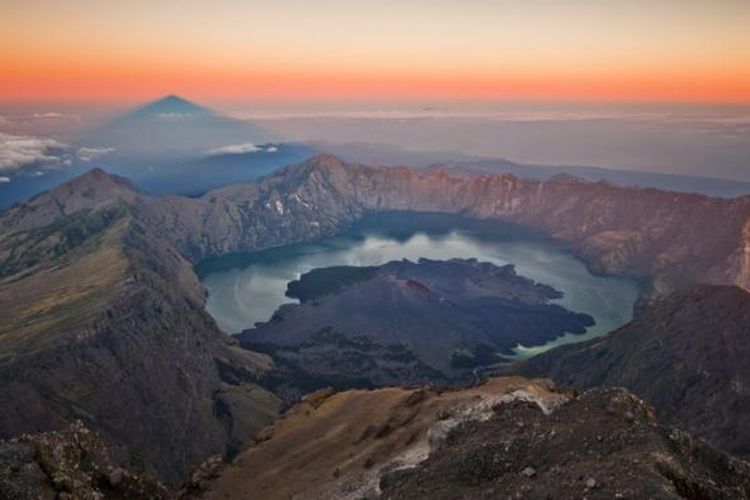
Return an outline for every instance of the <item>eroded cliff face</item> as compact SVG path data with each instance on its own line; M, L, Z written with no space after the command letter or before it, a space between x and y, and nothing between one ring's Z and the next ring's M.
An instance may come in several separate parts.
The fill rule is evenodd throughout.
M721 282L722 279L727 280L746 290L750 290L750 219L742 227L740 244L729 258L724 266L716 270L719 274L717 281Z
M616 187L610 184L561 179L544 182L519 179L509 175L458 176L437 168L422 173L405 168L382 168L345 164L331 156L320 156L296 167L290 167L254 185L234 186L208 193L199 200L167 198L143 205L143 216L162 231L183 254L194 262L209 255L271 247L333 234L368 213L396 210L431 211L459 213L482 218L501 218L540 230L568 245L596 271L629 275L648 283L651 292L662 294L690 283L703 282L748 286L749 266L746 247L750 209L750 197L729 200L646 189Z

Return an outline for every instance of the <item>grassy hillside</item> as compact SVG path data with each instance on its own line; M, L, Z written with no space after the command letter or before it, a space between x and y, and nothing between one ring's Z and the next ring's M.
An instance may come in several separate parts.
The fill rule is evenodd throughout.
M128 217L122 214L102 225L100 219L92 222L82 215L59 224L17 236L13 250L5 250L11 255L0 268L0 272L16 271L3 277L0 283L0 315L4 320L0 325L0 363L21 355L31 354L49 342L58 341L69 332L84 325L107 307L108 302L119 292L126 275L128 263L120 244L120 237L128 222Z

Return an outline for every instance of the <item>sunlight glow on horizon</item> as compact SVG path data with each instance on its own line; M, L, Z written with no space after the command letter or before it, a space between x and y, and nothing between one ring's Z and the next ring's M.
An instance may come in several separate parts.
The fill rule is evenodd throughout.
M0 100L69 99L140 99L173 92L203 98L326 99L330 98L449 99L497 99L750 102L750 2L739 0L696 1L689 4L675 0L617 2L585 0L524 2L515 0L435 0L428 5L417 0L308 1L280 0L273 2L222 0L211 4L197 0L178 2L136 0L119 4L82 0L55 2L47 0L1 0L4 18L0 19Z

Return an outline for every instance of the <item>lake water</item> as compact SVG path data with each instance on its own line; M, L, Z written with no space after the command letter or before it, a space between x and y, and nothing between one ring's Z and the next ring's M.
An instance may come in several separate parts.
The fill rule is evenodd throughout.
M284 295L288 282L315 268L337 265L377 265L399 259L415 260L421 257L433 259L468 258L472 257L500 265L514 264L519 274L550 285L563 292L565 296L556 302L569 309L590 314L597 322L582 335L566 335L543 346L529 347L517 346L517 356L523 358L564 343L579 341L605 334L630 320L638 291L636 284L625 278L594 275L561 245L545 237L515 225L493 221L479 221L458 216L438 214L391 213L370 217L340 235L322 240L291 245L258 252L228 255L201 262L196 269L209 293L206 308L225 332L236 333L268 320L281 304L295 301Z

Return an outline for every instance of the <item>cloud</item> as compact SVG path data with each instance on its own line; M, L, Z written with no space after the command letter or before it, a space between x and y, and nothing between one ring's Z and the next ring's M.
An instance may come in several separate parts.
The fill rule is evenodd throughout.
M10 177L4 176L0 176L0 183L8 183L11 181Z
M261 151L261 148L252 143L242 143L244 144L230 145L213 149L206 151L206 154L211 156L215 155L234 154L241 154Z
M89 162L95 159L112 154L116 152L116 148L105 148L87 147L83 147L77 150L76 156L82 161L85 162Z
M61 156L67 148L67 145L50 138L43 138L28 136L15 135L0 133L0 171L7 171L14 170L27 165L58 165L61 161Z
M35 118L40 119L38 118L47 119L56 119L65 118L66 115L56 112L45 112L43 113L35 113L32 115L34 119Z

